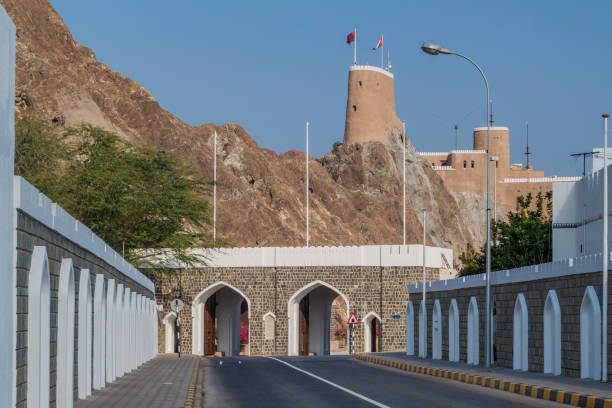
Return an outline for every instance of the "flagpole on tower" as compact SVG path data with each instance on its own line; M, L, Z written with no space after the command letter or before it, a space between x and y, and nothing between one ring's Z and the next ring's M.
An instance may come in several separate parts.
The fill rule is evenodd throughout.
M383 38L384 34L381 34L381 68L384 68L384 40Z
M355 27L354 32L355 32L354 49L354 65L357 65L356 50L356 44L357 32Z
M308 137L309 123L310 122L306 121L306 247L309 247L309 162L308 158L309 152L309 142Z

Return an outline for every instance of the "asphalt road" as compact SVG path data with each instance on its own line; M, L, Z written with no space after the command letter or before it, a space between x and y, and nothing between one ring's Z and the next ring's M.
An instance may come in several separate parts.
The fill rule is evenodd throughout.
M365 407L491 407L498 408L524 406L529 407L553 407L562 405L514 394L435 377L410 373L365 363L348 356L324 356L318 357L280 357L276 360L262 357L238 358L204 358L204 407L215 407Z

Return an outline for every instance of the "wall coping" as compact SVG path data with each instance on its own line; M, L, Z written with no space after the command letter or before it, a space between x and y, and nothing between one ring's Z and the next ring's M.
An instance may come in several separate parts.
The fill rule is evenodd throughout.
M565 176L561 177L555 176L548 176L550 177L530 178L504 178L502 183L531 183L552 182L573 182L582 180L582 176Z
M52 201L23 178L19 176L14 176L14 208L18 209L90 252L142 286L154 293L155 289L153 282L122 257L82 223L75 219L57 204Z
M413 245L390 245L307 247L261 247L239 248L193 249L190 254L201 256L206 259L206 264L197 267L292 267L315 266L358 266L365 267L370 266L377 267L422 266L422 245L415 244ZM429 268L440 268L445 269L452 265L453 257L453 249L427 246L426 262ZM165 262L169 268L182 268L185 266L169 262Z
M601 253L541 264L506 270L491 272L491 285L498 285L552 278L563 276L582 274L601 271L601 266L603 261ZM465 289L475 287L482 287L486 285L486 274L482 273L448 280L430 281L425 284L427 292L432 292ZM408 292L412 294L422 293L422 281L414 284L409 285ZM612 257L608 263L612 266Z
M387 76L393 79L394 75L388 71L378 67L366 65L353 65L349 67L349 71L371 71L386 75Z
M509 131L509 128L504 126L491 126L489 129L492 131L503 131L501 130ZM475 129L474 127L474 132L479 131L486 131L487 129L487 127L476 127Z

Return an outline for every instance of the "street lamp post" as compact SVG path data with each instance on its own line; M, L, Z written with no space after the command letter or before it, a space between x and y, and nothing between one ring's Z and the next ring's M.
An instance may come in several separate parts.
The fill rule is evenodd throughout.
M473 60L466 56L435 44L428 43L424 43L421 48L426 53L432 55L446 54L451 55L455 55L464 59L471 63L480 73L485 83L486 91L486 100L487 146L487 198L486 221L486 315L486 332L485 341L486 345L485 349L485 364L487 368L491 366L491 356L492 352L491 341L492 339L491 332L490 287L491 257L491 244L490 240L491 214L490 169L489 164L491 160L490 151L490 93L487 79L482 69Z

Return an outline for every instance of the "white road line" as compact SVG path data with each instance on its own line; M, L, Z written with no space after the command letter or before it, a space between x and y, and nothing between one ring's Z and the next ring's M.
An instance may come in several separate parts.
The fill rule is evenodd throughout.
M375 406L382 408L390 408L390 407L351 390L341 386L307 371L299 368L282 360L272 357L266 357L273 360L274 360L283 364L300 372L310 376L316 379L334 387L363 400L370 403Z

